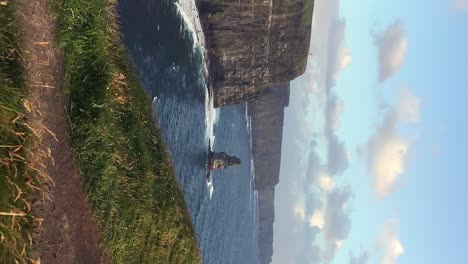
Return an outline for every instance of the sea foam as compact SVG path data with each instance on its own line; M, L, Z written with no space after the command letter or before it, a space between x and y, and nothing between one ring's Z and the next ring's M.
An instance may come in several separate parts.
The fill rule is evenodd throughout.
M215 142L215 136L214 129L218 119L218 115L217 111L214 107L214 99L212 87L209 87L207 81L209 77L208 65L209 64L205 42L205 38L202 27L197 7L194 0L180 0L174 4L179 15L183 21L186 29L190 34L193 44L193 50L194 54L200 52L202 58L203 70L200 74L200 78L203 80L203 84L205 88L205 125L206 129L205 136L205 142L207 146L213 146ZM214 189L211 179L207 183L207 187L210 199L211 199Z

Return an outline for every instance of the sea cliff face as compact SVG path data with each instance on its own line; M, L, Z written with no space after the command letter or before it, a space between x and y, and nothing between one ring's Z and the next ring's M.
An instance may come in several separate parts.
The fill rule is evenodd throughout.
M261 264L267 264L271 262L273 251L273 225L275 217L274 205L275 187L279 180L283 129L284 109L289 103L289 83L282 83L265 89L262 97L255 101L249 102L248 107L248 113L252 119L252 151L255 167L255 189L258 190L259 226L259 238L258 245L260 253L259 258Z
M281 83L286 83L304 73L307 62L313 7L313 0L255 0L249 1L227 0L198 0L197 3L207 42L210 61L210 71L213 84L216 106L239 103L248 100L258 99L266 88Z

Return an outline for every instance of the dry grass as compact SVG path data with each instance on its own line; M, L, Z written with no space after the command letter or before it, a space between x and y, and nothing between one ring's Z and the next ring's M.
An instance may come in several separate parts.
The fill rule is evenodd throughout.
M32 263L38 261L32 257L32 253L34 232L41 226L42 220L33 214L32 208L35 204L48 198L48 187L53 181L43 172L44 162L49 156L49 152L45 149L41 149L39 134L29 125L27 117L31 110L28 103L25 99L27 92L24 77L24 70L21 64L20 31L17 20L16 7L12 2L2 1L0 7L0 176L0 227L0 263ZM37 161L38 166L33 166L33 160Z

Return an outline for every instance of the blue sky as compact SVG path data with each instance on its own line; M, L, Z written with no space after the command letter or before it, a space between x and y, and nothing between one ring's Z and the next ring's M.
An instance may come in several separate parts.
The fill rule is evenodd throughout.
M465 32L468 27L468 0L360 1L316 0L312 36L311 51L314 55L305 74L293 82L289 107L286 111L280 183L277 188L275 233L273 263L379 263L383 264L404 263L468 263L468 257L464 253L466 246L468 215L464 202L468 198L465 189L468 183L463 166L468 160L465 150L468 146L465 107L468 97L468 50L468 39Z

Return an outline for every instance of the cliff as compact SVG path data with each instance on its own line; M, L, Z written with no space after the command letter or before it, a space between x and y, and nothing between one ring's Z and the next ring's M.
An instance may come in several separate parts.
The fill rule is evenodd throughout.
M258 242L259 254L259 258L260 264L268 264L271 262L273 253L273 225L275 217L274 206L274 201L275 191L274 187L269 187L269 188L258 191L259 212L259 235Z
M215 105L235 104L248 100L258 99L263 93L264 89L280 83L288 82L304 73L306 67L309 47L313 6L313 0L255 0L249 1L227 0L196 0L207 43L210 62L210 72L215 92Z
M248 113L252 119L252 153L255 164L255 170L256 174L255 183L256 190L266 189L270 187L274 187L279 181L283 127L284 115L284 109L289 103L289 83L283 83L265 89L263 96L255 101L248 103Z
M261 264L266 264L270 263L273 252L273 223L275 218L274 205L275 186L279 181L284 114L284 109L289 103L289 83L283 83L265 89L263 96L254 102L249 102L248 107L249 114L252 119L252 153L255 164L255 187L258 191L259 221L259 239L258 244L260 252L259 256Z

